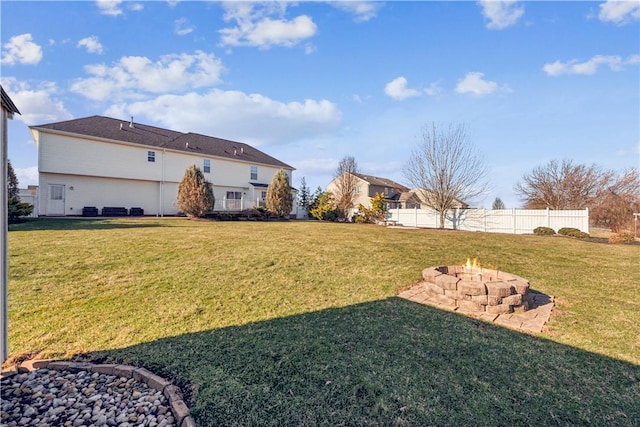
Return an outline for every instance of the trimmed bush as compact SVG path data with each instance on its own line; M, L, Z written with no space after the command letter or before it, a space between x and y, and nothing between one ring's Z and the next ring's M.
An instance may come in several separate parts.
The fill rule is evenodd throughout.
M580 238L589 238L590 236L589 234L581 231L581 230L574 228L565 227L558 230L558 234L559 234L571 237Z
M634 243L635 240L634 235L628 232L620 232L622 233L613 234L608 238L609 243L616 244L629 244Z
M535 235L539 235L543 236L548 235L555 235L555 231L551 228L547 227L542 227L542 226L534 229L533 231Z

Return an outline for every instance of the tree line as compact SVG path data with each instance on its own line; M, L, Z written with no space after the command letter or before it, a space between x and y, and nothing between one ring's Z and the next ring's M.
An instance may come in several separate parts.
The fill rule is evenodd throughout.
M636 167L620 171L608 170L596 165L575 164L572 160L552 160L525 173L514 189L526 209L590 209L590 220L593 225L608 228L615 232L631 228L634 213L640 212L640 172ZM403 175L413 188L421 190L421 195L425 204L440 214L439 226L444 227L445 214L455 206L456 201L470 202L490 189L487 166L482 155L469 139L465 126L460 124L440 126L433 123L423 127L420 139L403 168ZM311 196L303 178L300 198L302 206L306 207L313 218L324 220L347 220L354 205L359 169L354 157L346 156L340 162L333 175L334 193L324 191L319 187ZM505 209L504 203L498 196L493 203L493 209ZM356 216L363 211L363 207L359 207Z

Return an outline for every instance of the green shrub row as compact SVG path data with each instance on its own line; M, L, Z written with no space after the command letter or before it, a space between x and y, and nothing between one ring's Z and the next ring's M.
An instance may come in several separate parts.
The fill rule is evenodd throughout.
M538 227L533 230L535 235L542 235L540 236L549 235L555 235L555 231L551 228L547 227L541 227Z
M589 234L581 231L581 230L574 228L565 227L558 230L558 234L578 238L589 238L590 236Z

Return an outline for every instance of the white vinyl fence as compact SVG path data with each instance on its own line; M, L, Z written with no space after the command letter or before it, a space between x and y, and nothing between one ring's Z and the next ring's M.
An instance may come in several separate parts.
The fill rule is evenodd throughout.
M542 226L552 228L557 232L560 228L566 227L575 228L587 233L589 232L589 214L588 209L580 210L548 210L512 209L493 210L477 209L455 209L447 212L445 219L445 228L469 231L476 231L517 234L531 234L535 228ZM391 209L387 214L387 221L395 221L398 225L425 228L439 228L439 215L435 210L427 209Z

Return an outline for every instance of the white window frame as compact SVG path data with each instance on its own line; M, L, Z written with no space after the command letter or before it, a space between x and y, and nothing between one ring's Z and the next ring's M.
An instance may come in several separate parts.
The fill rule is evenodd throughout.
M257 181L258 179L258 166L252 165L250 168L250 180Z
M154 162L155 164L155 151L147 151L147 161L150 162Z
M210 173L211 169L211 163L210 159L204 159L203 162L203 173Z

